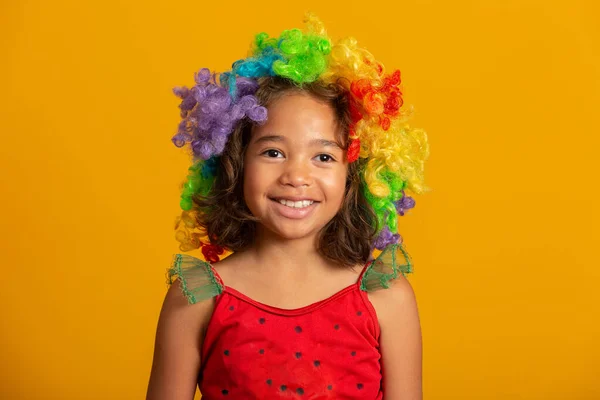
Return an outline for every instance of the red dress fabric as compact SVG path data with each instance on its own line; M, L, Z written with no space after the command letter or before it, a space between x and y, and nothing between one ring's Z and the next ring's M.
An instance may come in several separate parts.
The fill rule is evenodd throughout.
M328 298L304 307L295 309L281 309L258 302L227 286L211 266L214 276L224 287L223 292L217 295L214 311L207 329L201 352L201 368L198 383L203 399L209 400L226 398L247 399L382 399L382 377L379 346L379 326L375 311L360 283L366 270L366 265L357 282L345 288Z

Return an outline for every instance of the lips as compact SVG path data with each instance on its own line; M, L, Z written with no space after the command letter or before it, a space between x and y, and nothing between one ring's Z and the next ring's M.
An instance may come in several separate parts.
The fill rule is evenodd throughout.
M295 201L283 199L278 199L275 201L277 201L283 205L293 208L304 208L309 206L315 202L312 200L303 200Z
M306 196L288 196L282 195L280 196L268 196L271 200L275 200L277 201L282 199L286 200L295 201L299 201L306 200L318 202L318 201L310 197Z
M273 196L268 199L278 202L283 205L294 208L303 208L311 205L314 203L319 203L319 201L313 199L308 197L294 196Z
M275 197L270 199L273 203L279 214L287 218L296 219L304 218L310 215L314 209L319 203L319 201L307 198L295 197Z

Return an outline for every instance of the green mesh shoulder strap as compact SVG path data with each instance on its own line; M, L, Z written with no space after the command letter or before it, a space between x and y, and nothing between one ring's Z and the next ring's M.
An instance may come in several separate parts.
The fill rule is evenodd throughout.
M385 288L389 288L390 282L398 277L400 272L404 276L413 271L410 255L406 251L401 244L392 244L384 249L381 253L367 268L362 278L360 286L361 290L369 292Z
M170 287L179 277L183 293L188 300L189 304L194 304L213 297L222 293L224 289L223 283L215 274L210 264L202 260L192 256L184 254L174 254L171 266L167 271L167 283Z

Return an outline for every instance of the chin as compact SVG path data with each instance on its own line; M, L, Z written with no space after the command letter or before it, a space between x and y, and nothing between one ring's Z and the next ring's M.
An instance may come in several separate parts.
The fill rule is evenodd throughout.
M283 223L272 224L266 223L262 224L264 229L268 230L273 234L281 239L286 240L297 240L304 239L317 236L317 235L320 230L320 228L312 226L308 226L300 224L296 221L291 221L288 223Z
M287 229L275 228L267 227L271 232L280 238L286 240L298 240L316 236L316 232L312 230L294 229Z

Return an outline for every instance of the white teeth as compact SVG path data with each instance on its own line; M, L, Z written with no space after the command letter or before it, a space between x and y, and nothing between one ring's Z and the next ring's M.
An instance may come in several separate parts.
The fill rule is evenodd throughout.
M313 204L314 201L310 200L306 200L298 201L294 202L289 200L281 199L278 201L283 205L293 208L304 208L309 206Z

